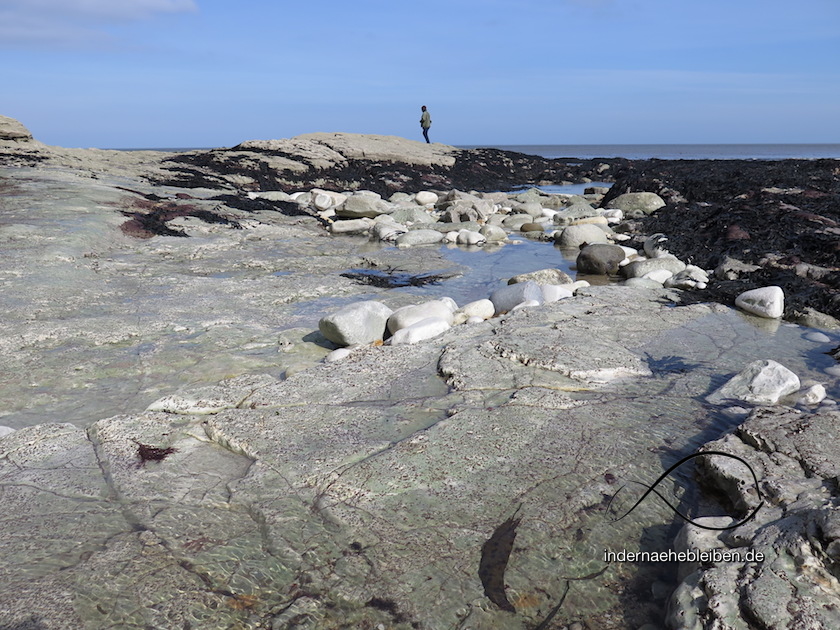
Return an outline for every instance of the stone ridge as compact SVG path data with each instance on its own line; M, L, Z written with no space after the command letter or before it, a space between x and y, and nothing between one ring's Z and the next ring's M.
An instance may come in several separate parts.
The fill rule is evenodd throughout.
M233 188L239 190L282 190L288 192L314 187L338 190L371 190L385 196L404 190L444 189L507 190L526 184L560 184L594 179L609 180L611 163L625 160L574 160L552 159L489 148L465 150L437 143L428 144L393 136L341 133L311 133L288 139L247 141L233 147L181 154L167 159L164 164L168 173L154 183L187 187Z

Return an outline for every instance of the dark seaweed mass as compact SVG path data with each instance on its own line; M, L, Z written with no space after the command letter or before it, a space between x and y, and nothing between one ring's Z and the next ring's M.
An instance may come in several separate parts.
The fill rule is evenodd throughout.
M615 170L616 183L601 205L607 207L611 199L625 192L656 191L668 205L642 221L639 229L648 234L661 232L669 236L668 249L680 258L706 269L713 269L728 256L750 264L759 265L760 269L735 280L713 281L707 290L686 292L684 298L692 300L711 300L732 304L738 293L748 289L774 284L783 287L786 295L785 317L795 319L808 306L840 319L840 159L790 160L775 161L743 160L649 160L628 162Z
M178 155L166 160L168 174L154 183L191 188L203 187L216 188L229 186L226 176L246 176L255 180L248 189L294 191L315 187L337 190L371 190L386 197L401 191L472 189L482 191L507 190L526 184L559 184L564 181L579 182L584 178L609 180L609 171L603 172L603 163L624 164L627 160L579 160L570 158L550 159L514 152L488 148L456 151L454 166L433 165L425 166L382 160L354 159L331 168L320 168L311 163L305 172L272 169L269 165L272 158L285 158L306 164L305 159L281 151L251 148L245 153L235 147Z

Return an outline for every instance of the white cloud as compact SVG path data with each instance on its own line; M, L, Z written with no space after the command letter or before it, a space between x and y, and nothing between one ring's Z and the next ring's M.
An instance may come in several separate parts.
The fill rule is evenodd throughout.
M157 13L175 13L197 11L195 0L0 0L0 9L10 10L23 17L66 15L97 19L126 19L130 20L149 17Z
M198 8L195 0L0 0L0 47L45 46L62 48L79 46L92 47L112 40L104 27L109 24L147 19L159 14L195 12Z

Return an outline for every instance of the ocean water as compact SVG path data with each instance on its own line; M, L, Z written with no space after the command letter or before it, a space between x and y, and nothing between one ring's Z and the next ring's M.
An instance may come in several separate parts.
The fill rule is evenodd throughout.
M599 144L595 145L483 145L487 147L494 148L551 158L576 158L583 159L602 158L651 159L685 160L708 159L742 159L775 160L796 158L801 159L833 158L840 159L840 144ZM477 144L459 148L478 148Z

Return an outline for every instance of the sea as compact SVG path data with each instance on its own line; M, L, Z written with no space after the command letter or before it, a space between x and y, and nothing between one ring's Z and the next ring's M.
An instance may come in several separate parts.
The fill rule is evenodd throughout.
M484 145L483 148L494 148L550 158L572 158L583 159L608 158L682 160L719 159L743 159L766 160L834 158L840 159L840 144L598 144L588 145L574 144L572 145ZM482 145L467 145L458 147L466 149L478 148Z
M538 145L532 144L510 145L454 145L458 148L466 149L481 148L494 148L550 158L572 158L583 159L606 158L683 160L718 159L748 159L763 160L840 158L840 144L819 144L572 144L566 145L560 144ZM210 150L210 147L197 148L137 148L121 149L130 151L149 150L172 152L182 152L198 150Z

